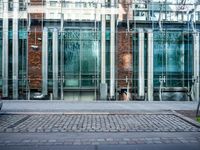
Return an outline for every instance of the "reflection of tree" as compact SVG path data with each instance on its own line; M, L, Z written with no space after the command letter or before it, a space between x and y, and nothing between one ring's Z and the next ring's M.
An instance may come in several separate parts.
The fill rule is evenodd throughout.
M173 32L175 33L170 32L166 34L167 38L166 36L167 47L167 51L170 51L166 53L168 54L168 55L167 59L168 57L169 70L174 71L181 71L183 63L181 60L183 56L183 50L185 49L181 49L182 45L182 35L181 33Z
M78 41L75 41L71 42L67 42L66 47L65 45L65 50L64 55L65 53L65 59L64 61L66 65L65 65L67 70L73 71L74 70L78 69L78 66L77 66L79 58L80 44Z
M155 32L154 37L154 59L155 67L156 67L158 71L162 71L168 64L168 71L181 71L181 68L182 70L184 64L183 63L182 58L184 57L184 53L182 48L183 44L182 46L183 41L182 34L177 32L167 32L166 34L159 32ZM166 57L167 55L167 59L166 61Z

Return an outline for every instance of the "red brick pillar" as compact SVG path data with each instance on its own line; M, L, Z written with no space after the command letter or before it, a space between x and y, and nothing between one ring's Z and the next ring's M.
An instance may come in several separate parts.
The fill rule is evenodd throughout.
M126 93L122 93L125 91L127 92L128 83L129 82L129 99L133 98L132 97L131 95L132 87L132 78L133 68L133 64L132 41L132 33L128 32L126 32L126 28L122 27L119 27L118 30L118 49L117 56L118 62L117 60L118 74L118 88L120 91L119 99L122 100L128 100ZM127 78L128 80L125 79ZM129 81L127 82L125 81Z
M42 21L44 14L39 12L35 13L36 12L31 13L30 11L30 14L28 14L30 21L31 19L30 29L28 35L28 67L29 85L30 89L33 90L31 89L41 90L42 84ZM30 7L34 7L36 6L41 7L43 4L43 0L30 0L29 8Z

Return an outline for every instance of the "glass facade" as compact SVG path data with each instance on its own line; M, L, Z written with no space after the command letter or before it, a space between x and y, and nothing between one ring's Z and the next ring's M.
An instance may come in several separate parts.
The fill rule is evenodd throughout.
M0 29L0 62L2 62L2 43L3 45L2 36L2 26ZM2 65L0 65L0 89L2 89ZM2 25L2 22L1 23Z
M108 1L98 0L88 0L84 2L79 0L74 1L38 0L31 1L12 0L0 0L0 97L3 99L43 99L78 100L82 101L91 100L196 100L199 96L199 51L200 7L198 1L190 0L184 3L180 0L176 1L160 1L154 0L150 2L131 1L129 0ZM44 33L47 30L46 40L44 37ZM45 87L48 93L44 92ZM45 50L45 43L47 46Z
M159 31L154 33L154 78L158 81L154 83L155 87L159 85L159 77L161 76L165 76L166 80L166 86L169 87L187 87L192 76L192 37L190 33L187 33L183 31L168 31L164 33L160 33Z

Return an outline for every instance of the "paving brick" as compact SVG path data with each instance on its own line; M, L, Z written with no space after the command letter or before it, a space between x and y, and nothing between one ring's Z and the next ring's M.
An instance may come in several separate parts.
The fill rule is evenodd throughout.
M16 133L37 132L41 133L48 132L58 133L59 132L63 133L68 132L78 132L76 133L83 132L198 132L199 128L183 120L182 119L171 114L165 115L167 114L130 114L104 115L106 114L90 115L85 114L83 115L80 114L76 115L60 115L44 114L42 115L29 115L29 117L26 115L1 115L0 120L0 132L12 132Z

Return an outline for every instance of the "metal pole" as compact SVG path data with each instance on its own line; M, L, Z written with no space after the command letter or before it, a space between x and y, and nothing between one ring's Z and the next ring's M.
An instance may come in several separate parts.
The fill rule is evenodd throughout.
M53 98L56 99L58 98L58 31L55 27L53 33Z
M138 35L139 39L138 37L139 43L139 59L138 68L139 66L138 75L138 85L139 87L138 92L138 96L140 97L144 97L144 33L143 29L138 29Z
M196 30L193 34L193 51L194 55L193 53L194 59L194 79L195 81L194 86L195 100L198 100L199 98L199 34Z
M2 56L2 81L3 79L2 88L2 96L4 97L8 97L8 0L3 0L3 7L4 5L3 10L3 35Z
M12 68L13 78L12 76L13 80L13 99L17 99L18 97L18 54L19 56L18 51L18 41L19 43L18 38L18 21L19 5L19 0L14 0L13 3L13 44L12 55L13 53L12 60Z
M63 39L64 41L63 36L63 30L64 18L64 14L62 13L63 1L61 1L61 31L60 29L61 35L61 44L60 57L61 61L60 59L60 79L61 93L61 100L64 100L64 96L63 92L65 91L63 91L64 77L64 44Z
M102 14L101 27L101 83L106 83L106 33L105 35L106 31L106 23L105 14Z
M153 101L153 87L154 89L153 84L153 34L152 30L148 29L147 31L148 39L148 53L147 51L148 55L148 99L149 101Z
M114 7L115 0L111 0L111 16L110 25L111 31L110 36L111 34L110 39L110 99L115 99L115 18L114 9L115 5Z
M101 77L100 92L100 99L102 100L106 100L107 98L107 90L106 75L106 16L107 15L103 14L101 16Z
M47 95L48 93L48 29L45 27L43 31L42 48L42 91L43 95Z

